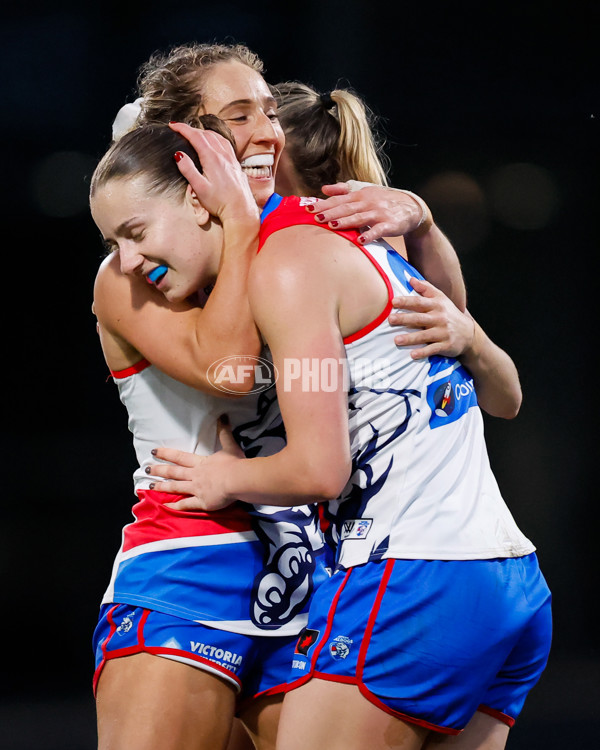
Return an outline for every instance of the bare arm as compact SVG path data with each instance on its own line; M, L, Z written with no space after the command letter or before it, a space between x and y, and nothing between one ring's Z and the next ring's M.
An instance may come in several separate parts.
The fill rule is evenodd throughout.
M419 359L434 355L457 357L473 376L479 404L490 415L509 419L517 416L522 400L522 394L517 369L509 355L493 343L467 311L463 313L439 290L427 282L411 278L411 284L420 296L395 297L392 304L400 311L391 314L390 321L395 325L405 325L418 330L413 333L399 335L394 339L398 346L420 346L411 352L412 358Z
M223 224L224 239L223 258L217 281L202 310L194 301L171 304L154 288L139 277L123 275L120 270L118 256L109 257L100 268L94 288L94 308L101 326L110 335L125 341L147 359L170 376L193 387L223 395L221 391L214 391L207 375L210 366L219 359L233 355L258 356L261 346L259 336L251 314L247 296L247 280L250 263L256 252L259 224L257 208L231 146L216 133L199 131L195 141L205 170L193 186L201 200L213 215L219 215ZM249 380L236 386L242 393L252 385Z
M187 493L193 497L175 503L178 509L214 509L226 506L236 498L247 502L289 506L336 498L347 482L351 466L348 427L348 411L344 375L345 353L338 321L335 268L340 259L335 246L340 238L328 239L309 246L305 237L312 228L294 227L278 232L268 240L253 266L249 288L252 309L278 369L277 393L287 437L287 445L274 456L244 459L235 454L227 441L222 452L202 458L162 448L157 451L157 457L179 465L153 465L151 474L173 480L154 485L160 490ZM337 381L330 377L325 391L318 377L309 382L300 376L292 375L292 366L323 361L330 358L336 365ZM339 250L347 254L345 243Z

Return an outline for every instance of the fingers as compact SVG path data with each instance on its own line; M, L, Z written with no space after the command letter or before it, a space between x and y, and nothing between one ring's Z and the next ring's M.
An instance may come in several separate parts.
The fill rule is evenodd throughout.
M231 429L227 420L222 417L218 421L217 432L220 443L224 451L230 454L241 458L245 457L243 452L235 440Z
M414 290L418 292L420 295L428 297L434 297L443 294L439 289L429 282L423 279L420 279L416 277L411 277L409 281Z
M181 151L177 151L174 157L180 172L190 184L193 190L198 194L202 194L203 190L207 188L208 182L204 176L199 172L192 160L188 155Z
M328 196L344 195L350 192L350 186L345 182L340 182L330 185L323 185L321 189L323 193Z
M152 450L152 454L155 458L185 467L191 468L195 466L199 459L205 458L201 456L176 449L164 447L160 447Z
M171 503L165 503L164 506L175 510L192 511L206 511L207 509L203 501L195 497L190 496ZM171 492L171 490L163 490L162 485L159 490Z
M154 477L160 477L167 479L181 481L188 481L192 479L192 469L179 466L175 464L154 464L145 468L145 473Z

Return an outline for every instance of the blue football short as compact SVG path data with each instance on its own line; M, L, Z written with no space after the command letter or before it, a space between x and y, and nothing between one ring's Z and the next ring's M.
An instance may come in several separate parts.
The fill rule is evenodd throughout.
M401 719L440 732L456 735L479 709L512 726L531 688L538 680L548 659L552 626L550 591L539 569L535 553L521 558L464 561L382 560L335 573L317 589L311 604L308 623L296 644L289 689L297 688L312 677L357 685L364 696L381 709Z
M106 660L144 652L172 659L215 674L231 684L238 694L238 703L258 696L279 693L285 690L294 648L298 636L257 636L234 633L144 608L122 604L106 604L101 607L99 619L93 638L96 666L94 677L94 692Z

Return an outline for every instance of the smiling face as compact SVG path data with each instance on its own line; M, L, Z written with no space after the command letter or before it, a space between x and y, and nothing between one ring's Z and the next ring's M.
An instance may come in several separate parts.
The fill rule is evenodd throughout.
M183 197L171 194L150 193L148 182L142 174L137 176L112 179L98 188L91 200L91 212L108 248L118 253L122 272L142 278L151 283L171 302L183 300L215 280L219 265L223 238L220 225L214 222L188 186Z
M275 189L274 175L284 144L284 135L276 114L276 103L265 81L259 73L241 62L232 60L215 65L207 75L203 82L201 114L213 114L225 121L230 128L236 141L237 154L259 207L263 207Z

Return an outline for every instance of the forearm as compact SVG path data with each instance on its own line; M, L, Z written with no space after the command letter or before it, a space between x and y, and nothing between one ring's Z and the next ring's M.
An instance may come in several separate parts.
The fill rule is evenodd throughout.
M409 262L429 281L448 296L460 311L464 312L466 308L466 289L458 257L451 243L434 222L426 232L415 231L404 235L408 258Z
M223 258L217 281L204 307L202 326L199 330L199 335L204 336L211 332L211 362L228 356L259 356L261 348L260 338L250 310L247 291L248 275L250 264L256 252L258 241L258 224L247 220L224 222L224 239Z
M509 355L491 341L491 340L474 320L475 329L472 346L460 356L461 363L469 370L473 377L479 404L489 415L510 419L514 418L518 414L522 400L522 393L517 369Z
M295 506L336 499L341 494L349 475L349 467L342 462L338 467L324 466L324 462L319 459L311 461L310 457L303 456L288 446L274 456L245 459L235 463L223 478L224 488L224 496L229 500L239 500L253 504L263 504L279 506Z

